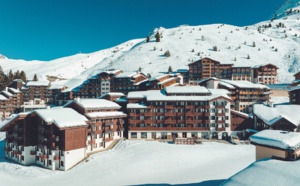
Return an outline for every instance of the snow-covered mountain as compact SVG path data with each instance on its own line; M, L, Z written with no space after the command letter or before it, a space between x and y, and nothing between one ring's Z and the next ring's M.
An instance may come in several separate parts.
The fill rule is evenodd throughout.
M243 27L223 24L217 24L194 26L183 25L178 27L169 29L163 28L154 29L153 33L159 32L162 37L160 42L155 42L154 34L150 36L151 40L148 44L144 38L132 40L111 48L88 54L79 54L46 62L40 61L34 61L14 60L5 58L0 60L0 64L6 72L10 69L17 70L24 70L29 78L33 77L36 72L41 79L45 79L49 76L55 76L70 79L69 84L74 86L79 83L103 70L114 68L126 71L134 71L141 67L143 72L154 74L167 71L169 66L174 70L184 68L188 68L188 64L203 57L208 57L219 61L222 63L232 63L236 66L252 66L260 64L273 63L279 67L279 78L280 82L291 82L293 78L293 74L300 70L300 12L300 3L296 0L288 0L275 12L274 19ZM168 49L171 53L171 57L165 57L164 54ZM216 46L218 50L214 51L212 46Z

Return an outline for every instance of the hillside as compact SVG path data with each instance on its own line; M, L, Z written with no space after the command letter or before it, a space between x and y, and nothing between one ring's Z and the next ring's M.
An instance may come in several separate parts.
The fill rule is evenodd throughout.
M111 48L88 54L79 54L54 60L48 62L5 59L0 59L0 64L4 70L15 69L24 70L30 79L36 72L43 80L48 75L70 79L68 83L70 88L76 86L89 77L103 70L113 68L125 71L133 71L141 67L143 72L153 74L166 71L170 65L174 71L175 69L186 68L188 64L203 57L208 57L219 61L222 63L232 63L236 66L252 66L260 64L273 63L279 67L279 79L281 83L290 83L293 79L293 74L300 70L300 47L299 43L300 39L300 15L297 11L300 7L297 0L287 0L276 12L277 17L272 21L266 21L244 27L240 27L223 24L217 24L194 26L183 25L178 27L169 29L163 28L154 29L153 33L159 32L162 37L159 43L155 42L154 33L151 37L151 42L146 43L145 38L132 40ZM171 57L165 57L164 54L168 49L171 53ZM285 12L293 7L293 12L288 15ZM218 51L213 51L213 45L217 47Z

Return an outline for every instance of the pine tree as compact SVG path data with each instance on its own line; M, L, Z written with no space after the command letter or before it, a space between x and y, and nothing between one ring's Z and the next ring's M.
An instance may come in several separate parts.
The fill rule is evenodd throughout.
M250 55L248 53L247 58L248 59L250 59Z
M155 35L156 41L156 42L160 42L160 35L158 31Z
M8 84L14 80L14 75L11 69L10 70L7 76L7 84Z
M14 78L12 79L20 79L20 73L18 69L14 74Z
M256 45L254 41L252 44L253 47L256 47Z
M22 79L22 81L26 83L27 82L26 73L23 71L21 71L20 74L20 79Z
M0 67L0 91L4 89L5 87L5 78L6 80L5 76L6 77L1 66Z
M173 72L172 68L173 67L169 66L168 71L169 73Z
M140 66L138 70L140 73L142 70L142 68Z
M146 39L146 42L150 42L150 36L148 35Z
M36 74L34 74L33 81L38 81L38 78Z
M168 50L164 53L165 57L170 57L171 54L170 54L169 50Z

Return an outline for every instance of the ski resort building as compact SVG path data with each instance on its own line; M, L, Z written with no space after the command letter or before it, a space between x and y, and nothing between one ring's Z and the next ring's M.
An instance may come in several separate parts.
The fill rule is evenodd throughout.
M292 81L292 86L296 86L300 84L300 72L296 72L298 73L294 74L295 80Z
M179 74L165 74L149 78L149 80L142 83L141 82L141 86L143 84L144 85L140 88L143 90L161 90L169 86L178 86L183 85L183 76Z
M199 81L207 78L214 77L225 79L231 79L232 77L232 68L233 64L222 64L218 61L208 58L204 58L199 60L192 63L188 64L189 68L189 84L192 85L198 85Z
M246 113L250 113L252 110L252 105L255 103L262 103L268 101L270 92L268 87L264 85L259 84L255 84L248 81L236 81L228 80L213 78L208 78L199 82L199 86L204 86L211 89L226 89L229 93L230 96L233 101L231 104L231 109Z
M294 114L300 112L300 105L275 105L277 106L271 105L272 106L261 104L255 104L253 107L253 111L254 129L258 131L269 129L277 130L292 131L299 132L300 130L300 117L298 114Z
M122 112L116 111L121 107L110 101L98 99L88 99L86 100L75 100L67 104L63 107L48 109L36 110L29 113L21 113L12 115L8 118L0 120L0 131L6 132L5 157L24 165L36 164L52 170L68 170L84 159L90 153L96 152L104 149L116 142L115 139L120 139L123 135L124 123L123 119L128 116Z
M19 111L20 108L23 103L23 95L21 91L17 89L10 87L6 87L6 89L0 92L0 113L1 117L7 117L11 114Z
M300 87L298 84L297 86L291 87L289 90L289 100L290 104L300 104Z
M248 115L250 114L245 114L245 113L234 110L230 110L231 124L231 135L234 135L239 137L239 139L248 139L249 136L248 135L247 130L252 129L254 129L253 118Z
M300 157L300 133L283 131L277 130L265 130L252 135L250 138L251 143L255 145L256 147L256 160L259 160L265 158L273 158L283 160L298 160Z
M277 71L278 67L274 65L269 63L270 64L263 65L259 65L255 66L250 70L252 70L251 74L251 78L253 83L269 84L277 84L278 82L278 75Z
M250 81L250 83L252 79L251 78L251 67L249 66L241 66L237 67L235 66L233 67L232 68L232 79L230 80L239 81Z
M130 92L128 95L129 104L127 105L127 109L129 117L128 122L128 139L171 139L174 137L182 138L197 137L202 138L211 136L211 135L217 138L224 134L228 135L231 131L230 126L230 104L231 100L226 91L222 90L208 90L207 88L198 86L193 86L189 87L168 87L163 90L158 90L134 92Z
M112 144L114 140L119 139L124 137L123 130L124 132L124 119L128 116L121 111L118 111L122 108L116 103L103 99L82 99L78 98L64 105L64 107L71 108L75 110L89 119L88 124L86 144L87 146L86 150L88 154L89 153L105 149L107 147Z

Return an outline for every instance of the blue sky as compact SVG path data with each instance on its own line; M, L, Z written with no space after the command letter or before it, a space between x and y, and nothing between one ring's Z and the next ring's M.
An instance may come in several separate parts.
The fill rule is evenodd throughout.
M0 53L10 58L16 59L37 60L49 60L71 55L81 52L88 53L111 47L131 39L146 37L149 32L158 27L172 28L183 24L196 25L219 23L225 23L239 26L243 26L252 24L269 19L274 12L285 0L153 0L149 1L143 0L25 0L0 0Z

